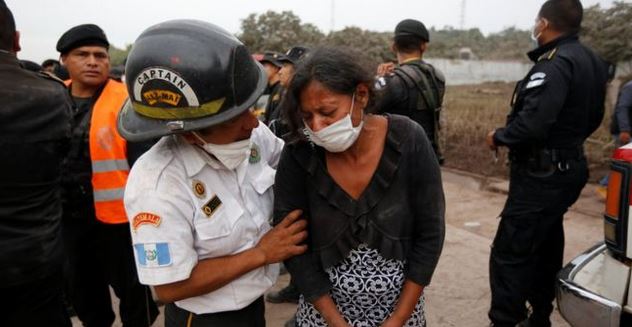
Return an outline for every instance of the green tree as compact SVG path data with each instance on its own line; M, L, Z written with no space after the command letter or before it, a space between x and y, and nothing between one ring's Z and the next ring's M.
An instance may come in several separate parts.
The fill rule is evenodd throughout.
M290 11L284 11L280 13L272 11L268 11L262 15L251 14L246 18L242 20L241 26L242 32L238 37L252 52L262 52L266 50L278 51L282 52L295 45L312 46L319 44L325 35L313 24L302 24L300 18Z
M615 1L613 6L607 9L603 9L598 5L590 7L585 10L582 32L583 40L605 59L614 63L628 62L632 60L632 3L628 3L621 1Z
M110 58L110 63L112 67L115 66L122 65L127 57L132 46L133 45L129 44L122 49L116 47L112 45L111 45L109 50Z
M385 61L392 60L394 56L390 49L390 45L392 38L392 33L388 32L377 32L369 31L356 27L347 27L342 30L331 32L323 42L323 45L349 47L360 53L368 63L376 66L380 63Z

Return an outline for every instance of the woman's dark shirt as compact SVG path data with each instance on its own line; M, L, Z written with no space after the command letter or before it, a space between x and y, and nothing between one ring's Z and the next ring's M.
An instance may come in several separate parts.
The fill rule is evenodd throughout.
M285 262L300 291L308 301L313 301L330 290L331 286L325 269L339 263L362 242L377 250L385 259L406 260L406 277L423 286L429 284L443 246L445 228L444 219L445 205L439 166L430 144L422 128L407 117L387 114L388 129L383 153L373 177L359 198L355 200L336 184L327 171L324 150L307 142L299 142L286 145L278 167L275 184L274 223L278 223L293 209L302 209L308 222L308 251Z

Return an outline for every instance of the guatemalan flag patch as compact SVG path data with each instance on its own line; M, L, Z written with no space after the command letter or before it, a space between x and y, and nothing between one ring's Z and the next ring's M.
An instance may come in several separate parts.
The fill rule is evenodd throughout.
M168 243L145 243L143 244L135 244L134 247L137 255L137 259L139 266L144 267L156 267L169 266L172 262Z

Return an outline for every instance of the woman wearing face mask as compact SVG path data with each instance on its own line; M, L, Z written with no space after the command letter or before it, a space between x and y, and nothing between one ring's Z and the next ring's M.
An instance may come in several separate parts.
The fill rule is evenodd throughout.
M283 103L294 132L294 139L286 145L280 160L274 188L275 194L274 217L277 222L288 212L301 208L308 220L308 252L285 262L302 295L297 312L297 326L425 326L423 288L429 284L442 248L444 236L444 200L439 167L430 144L421 127L406 117L394 115L381 116L369 114L373 103L372 78L354 56L341 50L328 48L316 50L298 67Z

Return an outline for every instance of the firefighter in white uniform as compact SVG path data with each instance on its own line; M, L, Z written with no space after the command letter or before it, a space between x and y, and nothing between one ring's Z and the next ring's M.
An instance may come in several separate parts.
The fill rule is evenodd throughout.
M262 295L275 283L278 273L277 262L306 251L302 242L306 237L305 224L298 211L290 213L281 225L271 229L269 223L273 202L272 185L283 142L274 136L264 124L259 124L251 109L267 84L263 68L254 61L241 42L219 27L199 21L179 20L159 24L144 31L136 41L127 61L126 76L130 98L117 119L121 135L132 142L163 136L161 140L137 161L130 174L125 192L125 208L131 223L133 244L140 282L154 286L158 297L167 304L165 311L165 326L265 326Z

